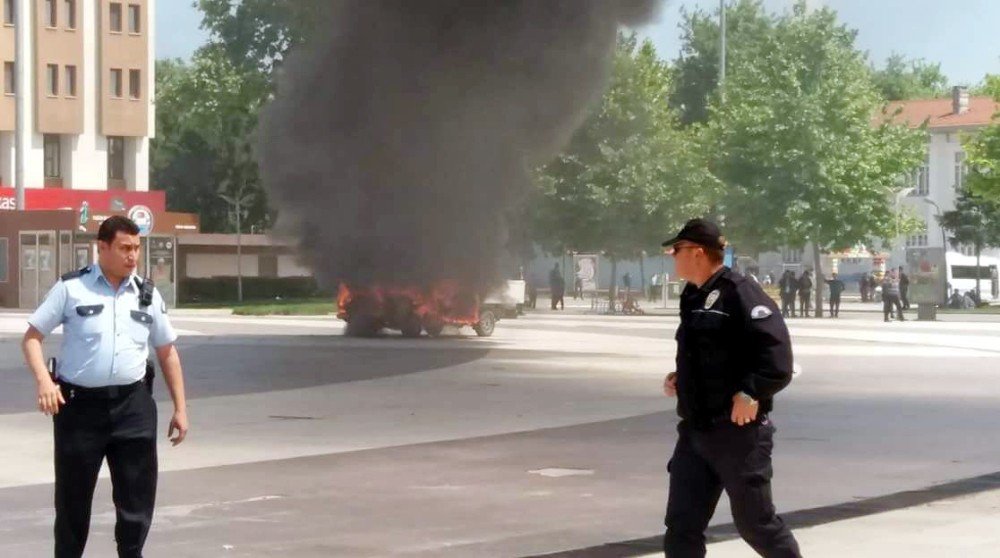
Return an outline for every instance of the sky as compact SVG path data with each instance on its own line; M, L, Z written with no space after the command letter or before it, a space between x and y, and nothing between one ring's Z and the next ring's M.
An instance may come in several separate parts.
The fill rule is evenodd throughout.
M952 85L975 85L988 73L1000 74L1000 42L996 34L996 22L1000 22L1000 0L962 0L958 2L944 2L940 0L806 0L811 7L827 6L837 11L842 22L858 31L857 46L869 53L871 60L881 64L893 51L910 58L939 63ZM157 5L157 29L156 50L158 58L187 57L207 39L206 33L199 29L200 13L191 5L193 0L161 0ZM657 21L639 31L654 41L661 56L668 59L675 58L680 48L679 24L680 7L710 9L718 7L718 0L668 0ZM764 0L765 7L774 11L788 10L795 0Z

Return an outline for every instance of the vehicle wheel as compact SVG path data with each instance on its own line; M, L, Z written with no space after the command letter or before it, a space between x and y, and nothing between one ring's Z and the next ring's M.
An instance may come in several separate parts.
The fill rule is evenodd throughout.
M488 337L492 335L494 331L496 323L496 316L492 310L483 310L480 316L479 322L472 327L480 337Z
M401 326L401 331L403 336L409 338L415 338L420 337L422 330L422 325L418 316L411 314L403 323Z
M352 337L375 337L381 329L382 325L376 317L369 315L362 314L353 316L347 323L345 331L346 335Z
M432 337L439 337L442 333L445 325L443 321L437 320L427 320L424 324L424 328L428 335Z

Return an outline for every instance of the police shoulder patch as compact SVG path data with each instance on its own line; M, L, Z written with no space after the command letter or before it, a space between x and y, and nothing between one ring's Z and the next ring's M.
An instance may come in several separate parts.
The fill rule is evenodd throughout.
M774 313L767 306L763 305L758 305L753 308L750 313L751 320L761 320L769 317Z
M61 281L67 281L81 277L87 274L91 271L90 265L81 269L63 274L60 278Z
M717 289L710 292L705 301L704 305L704 309L707 310L713 307L718 300L721 294L719 290Z

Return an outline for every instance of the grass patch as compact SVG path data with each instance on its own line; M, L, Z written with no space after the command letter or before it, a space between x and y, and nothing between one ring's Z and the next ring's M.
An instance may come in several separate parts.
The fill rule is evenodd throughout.
M202 309L232 309L233 314L238 315L260 316L267 315L325 315L335 313L335 302L332 298L317 298L270 300L248 300L241 303L231 301L227 302L195 303L183 304L181 308Z

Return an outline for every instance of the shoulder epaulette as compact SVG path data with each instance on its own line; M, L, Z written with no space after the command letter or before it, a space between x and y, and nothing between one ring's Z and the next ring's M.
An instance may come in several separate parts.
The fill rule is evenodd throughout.
M92 267L88 266L78 270L69 272L61 276L61 281L66 281L78 278L89 273Z

